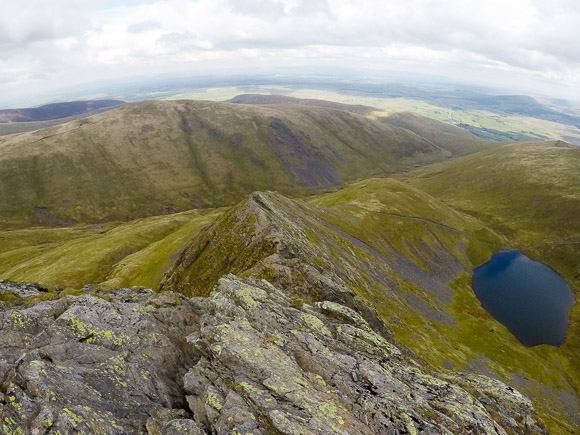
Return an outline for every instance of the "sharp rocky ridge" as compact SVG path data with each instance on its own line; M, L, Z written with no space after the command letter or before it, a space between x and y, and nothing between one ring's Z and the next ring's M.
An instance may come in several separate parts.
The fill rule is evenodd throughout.
M196 235L166 276L159 293L143 288L120 289L105 293L95 289L84 295L42 301L42 289L31 285L1 283L0 292L14 294L14 303L3 302L0 311L0 414L3 433L44 433L261 434L291 434L546 433L529 400L509 385L482 375L434 371L394 338L389 326L361 293L373 291L364 284L375 279L392 291L392 298L403 298L400 282L407 279L429 289L429 296L445 302L450 296L446 282L462 267L441 249L438 257L447 262L448 276L427 274L395 255L392 261L319 218L326 211L273 193L257 193ZM440 323L453 322L440 309L421 300L405 300ZM352 290L355 284L362 288L360 294ZM333 245L342 255L332 255Z

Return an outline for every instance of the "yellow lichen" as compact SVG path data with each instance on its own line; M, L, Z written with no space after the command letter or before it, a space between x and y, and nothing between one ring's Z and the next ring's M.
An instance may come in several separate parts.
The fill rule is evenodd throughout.
M217 410L220 411L223 407L223 406L219 401L216 395L209 393L207 397L207 403Z
M77 423L81 423L83 422L83 418L81 416L77 415L68 409L64 407L63 411L69 415L73 420L73 421Z
M330 336L332 335L330 331L320 319L313 315L307 313L303 313L300 317L303 322L316 331L326 336Z

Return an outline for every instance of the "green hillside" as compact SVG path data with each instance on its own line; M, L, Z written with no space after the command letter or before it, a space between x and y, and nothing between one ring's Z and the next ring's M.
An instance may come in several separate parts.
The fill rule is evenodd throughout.
M377 120L389 126L405 129L427 140L434 145L452 153L454 156L476 151L490 144L461 128L410 112L389 112L373 107L361 105L347 104L317 99L298 98L280 95L242 94L228 101L239 104L270 105L275 107L289 105L312 106L321 107L355 113Z
M388 125L392 125L404 128L430 140L434 144L452 152L454 156L470 153L491 145L491 144L478 138L461 128L419 115L409 112L397 112L391 113L386 116L378 116L378 120Z
M273 189L294 195L336 187L347 181L400 171L418 164L424 164L448 158L453 154L411 131L382 123L348 112L317 107L289 106L264 107L210 102L174 101L135 103L88 118L43 130L0 138L0 189L2 206L0 216L5 224L39 224L50 225L125 219L202 207L231 205L254 190Z
M157 287L164 273L173 263L173 259L200 228L212 222L223 211L211 210L196 210L175 214L145 218L129 222L114 222L89 226L85 225L62 228L44 228L40 227L14 230L0 231L0 278L5 280L35 282L45 286L78 289L87 284L97 284L101 287L108 288L135 286Z
M580 289L580 149L561 142L517 143L506 145L421 169L409 174L408 183L429 193L456 209L476 217L499 233L508 237L512 245L532 257L541 259L571 280L576 289Z

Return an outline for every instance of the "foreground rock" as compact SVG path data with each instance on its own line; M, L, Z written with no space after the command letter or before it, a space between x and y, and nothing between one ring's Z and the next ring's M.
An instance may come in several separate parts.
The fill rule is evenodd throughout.
M182 377L196 358L184 338L192 332L196 318L190 302L176 295L154 296L150 290L141 293L122 291L111 295L111 302L89 295L77 297L69 296L59 300L43 302L29 308L19 307L5 309L0 312L0 384L2 395L0 410L4 433L129 433L143 432L147 426L154 428L161 425L156 419L165 420L186 415L182 384Z
M155 434L244 433L326 434L341 433L503 433L544 432L529 401L518 392L497 381L480 376L428 373L409 356L409 351L385 338L352 308L324 300L310 305L294 301L264 280L243 280L228 274L208 297L188 298L169 292L155 296L151 291L122 289L109 295L110 301L88 295L43 302L31 307L17 306L0 310L0 367L1 393L0 416L4 433L151 433Z
M25 299L30 297L37 296L42 292L46 292L47 290L36 284L22 283L6 282L0 279L0 301L6 299L10 300L14 300Z

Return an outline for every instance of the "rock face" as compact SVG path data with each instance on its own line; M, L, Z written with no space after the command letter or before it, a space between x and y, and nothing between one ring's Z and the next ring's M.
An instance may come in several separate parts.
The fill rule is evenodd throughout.
M415 361L404 356L398 348L373 330L363 317L349 307L328 301L298 307L282 292L265 281L241 280L231 275L222 278L209 298L196 300L204 314L200 317L201 333L188 336L188 341L202 356L183 378L187 399L195 420L205 428L218 433L281 433L296 434L319 433L369 434L374 433L496 433L530 431L543 431L528 400L507 386L488 378L458 375L452 377L425 373Z
M9 299L24 299L35 296L38 296L41 292L46 290L35 284L21 283L5 282L2 280L0 280L0 295L8 298Z
M109 295L111 302L95 296L68 296L55 301L45 301L28 308L21 306L3 309L0 313L0 385L2 393L0 412L4 433L117 433L142 433L147 426L152 433L166 419L186 416L182 377L196 358L193 349L186 344L185 337L191 334L196 324L191 302L177 295L167 294L156 296L150 291L140 292L123 290Z
M174 434L231 433L257 434L380 433L544 433L529 401L516 391L495 380L479 376L426 372L407 350L387 338L350 307L327 300L305 305L263 280L225 275L208 297L188 298L168 291L155 296L150 290L120 289L102 298L90 295L71 296L26 307L22 305L4 306L0 312L0 417L4 434L84 433L115 434L128 433Z

